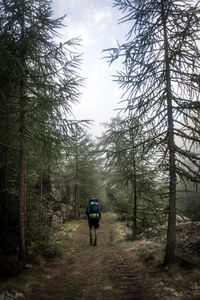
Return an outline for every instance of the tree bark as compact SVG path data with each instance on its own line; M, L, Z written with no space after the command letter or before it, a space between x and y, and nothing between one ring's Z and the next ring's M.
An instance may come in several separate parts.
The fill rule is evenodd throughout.
M26 264L26 245L25 240L26 210L26 165L25 144L25 91L24 82L22 78L20 81L20 155L19 176L19 232L20 234L19 261L23 264L24 268Z
M77 135L76 135L75 152L75 178L74 195L74 204L75 202L74 215L76 219L78 216L78 144Z
M167 240L166 251L165 253L164 264L167 265L174 262L175 258L176 234L176 174L175 151L174 134L173 113L172 100L171 83L170 70L169 51L168 38L167 34L166 17L165 1L161 0L163 28L164 36L165 63L166 69L166 89L167 99L168 121L168 142L169 164L169 212L168 219Z
M39 212L39 223L41 226L42 220L42 213L43 197L43 178L42 169L40 175L39 179L40 183L39 181L40 190L39 188L40 195L40 199Z
M133 170L133 190L134 200L133 217L133 240L136 240L137 230L137 191L136 174L136 170L135 153L133 148L132 156Z
M137 232L137 194L136 179L136 174L134 174L133 181L133 187L134 199L134 203L133 218L133 240L136 240Z
M131 156L132 164L132 168L133 172L132 177L133 175L132 185L133 197L134 201L133 214L133 240L136 240L137 232L137 182L136 165L135 150L134 145L133 128L130 129L130 134L132 146Z
M75 218L78 218L78 186L76 181L74 189L74 193L75 207Z
M7 176L8 170L8 151L7 147L2 145L3 151L2 150L3 156L2 154L3 162L3 166L0 170L0 228L2 228L5 230L1 230L0 233L0 250L5 251L7 250L7 243L6 234L7 230L6 215L8 214L7 210L7 206L8 186L8 174Z

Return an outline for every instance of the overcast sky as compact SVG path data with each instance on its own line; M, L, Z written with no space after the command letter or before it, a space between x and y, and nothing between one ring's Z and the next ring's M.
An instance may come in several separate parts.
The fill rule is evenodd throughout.
M63 0L54 0L54 4L53 9L55 13L56 17L67 14L65 21L66 27L62 29L62 37L65 41L79 36L82 40L81 45L83 46L78 50L83 53L82 59L83 59L80 72L82 77L86 78L85 83L85 88L81 89L82 95L80 98L80 103L73 108L73 113L77 119L90 119L94 120L94 124L91 128L90 133L94 136L100 136L105 129L100 124L108 121L118 113L114 110L122 106L117 103L120 101L121 93L117 84L113 80L111 76L121 67L118 63L110 67L105 59L103 61L102 57L106 54L102 54L102 50L116 45L116 40L121 41L125 39L125 35L127 32L126 25L117 24L122 13L115 8L113 8L113 0L71 0L67 1Z

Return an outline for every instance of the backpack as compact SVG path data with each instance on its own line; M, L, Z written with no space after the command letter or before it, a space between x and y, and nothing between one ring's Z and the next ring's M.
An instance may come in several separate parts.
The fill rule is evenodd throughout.
M95 219L99 219L100 215L99 212L98 203L98 199L96 198L90 198L89 203L88 212L89 218Z

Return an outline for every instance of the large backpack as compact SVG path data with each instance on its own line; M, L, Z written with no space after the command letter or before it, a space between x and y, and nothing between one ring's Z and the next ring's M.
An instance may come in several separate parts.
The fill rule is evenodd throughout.
M100 215L99 212L98 203L98 199L96 198L90 198L89 203L88 211L89 215L89 218L94 219L99 219Z

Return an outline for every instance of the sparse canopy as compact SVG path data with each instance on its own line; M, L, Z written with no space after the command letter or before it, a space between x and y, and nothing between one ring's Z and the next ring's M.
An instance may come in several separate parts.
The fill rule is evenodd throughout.
M146 129L145 138L147 143L157 147L162 154L159 163L163 166L169 177L169 215L168 242L165 260L166 264L173 262L175 255L175 223L176 201L176 179L200 181L199 172L199 156L192 146L200 142L199 130L200 126L199 111L200 106L199 101L200 52L199 45L200 11L199 2L162 0L115 0L114 5L122 11L124 15L119 22L128 22L131 26L127 36L127 42L115 48L107 49L111 63L120 57L123 58L124 69L115 76L124 92L124 99L127 103L126 109L130 111L133 116L141 120ZM190 164L185 161L189 160Z

